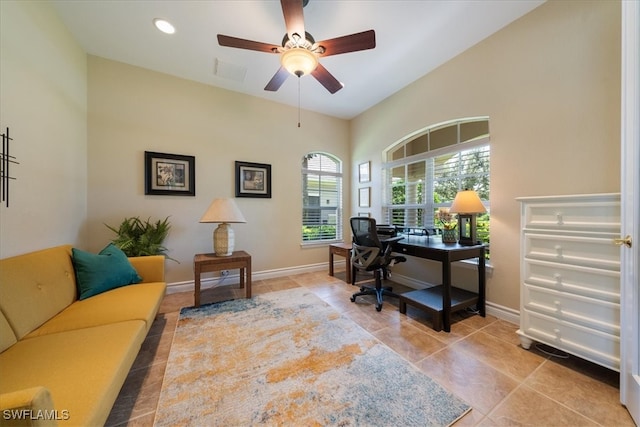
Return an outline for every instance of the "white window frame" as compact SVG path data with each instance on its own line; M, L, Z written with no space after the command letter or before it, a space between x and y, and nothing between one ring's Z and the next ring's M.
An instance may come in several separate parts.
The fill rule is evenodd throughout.
M401 146L405 146L418 137L425 134L431 129L444 127L440 124L435 126L431 126L411 135L387 148L383 153L382 169L383 173L382 216L383 222L394 224L393 212L404 210L403 217L406 223L397 225L412 228L438 229L438 225L434 220L434 211L438 208L446 208L451 206L452 201L447 201L440 203L434 203L434 184L436 180L434 176L433 159L445 155L459 153L478 148L487 147L490 151L490 136L484 136L464 142L457 142L451 145L392 161L386 161L389 153L393 152ZM422 186L421 203L392 204L393 193L392 172L394 168L405 167L416 164L421 162L425 162L425 171L424 182ZM490 209L490 203L489 199L482 199L483 203L489 213ZM449 125L464 123L468 120L451 121ZM420 215L420 209L422 217L416 221L406 220ZM410 187L410 183L405 182L405 192Z
M303 158L303 165L301 169L302 179L302 205L301 220L302 224L301 245L306 246L324 245L337 242L342 242L343 236L343 228L342 224L343 212L343 185L342 160L336 156L325 152L309 152ZM320 202L320 205L309 205L305 206L305 195L308 196L309 188L305 188L308 184L308 175L318 176L322 183L322 177L335 179L335 191L328 193L335 198L336 204L328 207L321 206L321 202L328 199L322 195L322 185L318 185L318 189L313 190L320 193L317 196ZM323 156L336 163L336 171L323 170L322 166L318 169L304 168L304 159L311 155ZM305 238L304 230L306 226L320 226L322 225L335 225L335 237L326 237L321 235L317 238ZM316 206L320 213L320 223L309 222L306 216L308 210ZM323 223L323 218L326 218L327 223Z

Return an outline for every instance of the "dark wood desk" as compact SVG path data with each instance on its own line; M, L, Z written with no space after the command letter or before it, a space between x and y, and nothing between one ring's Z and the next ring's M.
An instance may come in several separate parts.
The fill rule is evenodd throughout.
M200 307L201 272L207 272L236 269L240 269L240 288L245 288L245 298L251 298L251 256L244 251L235 251L229 256L217 256L213 253L203 254L196 254L194 257L194 273L195 277L194 302L195 307ZM245 283L245 272L246 274L246 286Z
M406 303L433 313L433 328L440 331L443 327L446 332L450 332L451 322L451 313L475 305L480 316L485 317L486 278L485 257L485 245L462 246L456 243L443 243L439 237L431 236L432 237L410 235L394 244L394 251L404 254L441 262L442 268L442 284L434 287L400 294L399 299L400 313L406 313ZM478 292L476 293L453 287L451 281L451 262L473 258L478 258Z

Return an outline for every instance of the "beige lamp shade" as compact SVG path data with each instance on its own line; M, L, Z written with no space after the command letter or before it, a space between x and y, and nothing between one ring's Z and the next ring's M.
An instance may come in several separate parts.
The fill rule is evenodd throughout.
M227 198L215 198L199 221L202 223L246 223L246 220L233 199Z
M459 238L458 243L461 245L473 245L478 244L476 237L476 214L487 212L485 208L476 192L472 190L464 190L458 192L450 208L450 212L458 214L458 228Z
M477 193L473 190L464 190L458 192L450 208L450 213L461 213L465 214L476 213L485 213L486 209L482 203Z
M211 204L200 220L201 223L220 223L213 233L213 247L214 251L217 256L229 256L233 254L235 239L234 233L229 224L230 223L246 223L246 220L233 199L227 198L216 198Z

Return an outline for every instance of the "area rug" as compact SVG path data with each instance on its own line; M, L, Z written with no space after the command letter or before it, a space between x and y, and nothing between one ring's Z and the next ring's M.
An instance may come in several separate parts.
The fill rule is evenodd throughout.
M470 410L470 406L446 390L354 322L343 316L307 289L296 288L288 290L181 310L167 365L155 419L155 426L249 426L253 425L284 426L448 426Z

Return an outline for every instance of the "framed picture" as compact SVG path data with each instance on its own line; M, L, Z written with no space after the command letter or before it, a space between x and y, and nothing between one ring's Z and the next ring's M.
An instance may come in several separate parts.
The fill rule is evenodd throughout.
M267 164L253 163L249 162L235 161L236 187L236 197L271 198L271 165Z
M360 183L369 182L370 180L370 161L369 161L359 165L359 181Z
M189 196L195 196L195 156L190 156L145 151L145 195L166 195Z
M370 207L370 187L359 188L359 207Z

